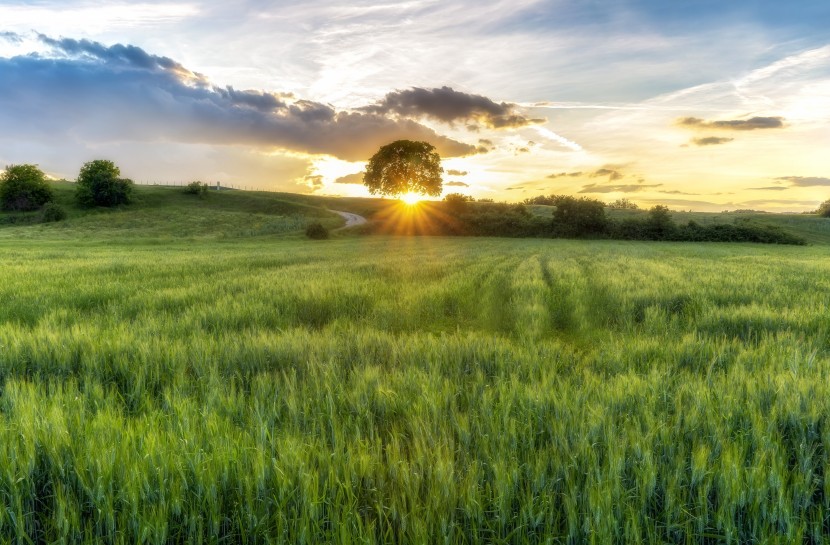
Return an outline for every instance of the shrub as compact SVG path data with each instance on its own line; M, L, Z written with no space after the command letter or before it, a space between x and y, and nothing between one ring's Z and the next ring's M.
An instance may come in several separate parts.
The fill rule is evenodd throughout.
M190 182L185 188L183 193L188 194L197 195L201 198L206 198L209 188L207 184L199 181Z
M80 205L87 207L100 206L111 207L131 203L133 183L130 179L120 178L120 170L112 161L104 160L94 160L84 164L80 171L77 181L76 198Z
M47 182L44 173L35 165L26 164L8 166L5 171L0 177L0 204L4 210L15 211L29 211L38 209L46 203L53 200L52 191Z
M826 200L819 206L816 212L822 217L830 217L830 200Z
M318 222L316 222L308 225L306 229L306 236L311 239L318 240L327 239L329 236L329 232L323 225Z
M64 208L53 202L49 202L44 205L41 212L41 222L45 223L62 221L68 216Z

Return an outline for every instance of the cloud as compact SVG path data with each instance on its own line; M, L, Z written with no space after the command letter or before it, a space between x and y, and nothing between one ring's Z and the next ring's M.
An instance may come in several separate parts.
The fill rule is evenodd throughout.
M463 182L457 181L452 181L444 184L445 186L456 187L469 187L469 184Z
M504 189L508 191L523 189L526 188L523 186L514 186L512 187L508 187Z
M551 174L546 177L550 179L555 179L563 177L579 177L583 175L583 172L579 171L580 172L572 172L568 173L564 172Z
M23 39L20 35L14 32L6 31L2 31L4 32L0 32L0 38L12 43L19 44L17 43L22 43Z
M768 186L764 187L757 187L747 188L750 190L755 190L776 191L781 191L789 189L789 187L785 186Z
M590 177L601 177L608 176L610 181L618 180L624 177L618 170L610 168L605 167L598 170L590 174Z
M469 155L477 151L475 147L444 136L412 120L391 119L374 113L335 110L331 105L305 100L289 102L286 94L212 86L205 76L190 70L170 58L150 54L135 46L117 44L109 47L96 42L40 36L40 40L54 51L48 56L31 55L0 59L0 122L5 134L20 139L72 139L94 144L128 141L171 141L195 144L243 145L266 150L282 149L309 154L326 154L351 161L364 160L389 141L401 139L430 141L444 157Z
M775 178L776 181L787 182L793 187L807 187L830 186L830 178L824 177L814 177L792 176L788 176L784 177L779 177Z
M465 176L469 173L466 171L457 170L453 169L449 169L448 171L447 169L447 174L451 176Z
M392 114L413 118L426 117L447 123L462 122L468 123L468 130L478 130L479 126L497 129L522 127L545 122L545 119L531 119L517 112L518 105L504 102L498 103L484 96L464 93L445 86L431 89L415 88L390 92L377 104L361 108L366 112L383 115Z
M815 205L816 201L806 200L777 199L776 199L759 199L755 200L744 201L738 204L745 205L759 205L776 204L791 205L804 206Z
M342 184L350 184L359 185L364 183L364 173L363 171L355 173L340 177L335 180L335 183Z
M592 172L585 172L579 171L554 173L547 176L548 179L555 179L567 177L576 178L585 176L586 177L595 178L608 177L608 181L615 181L624 178L624 174L619 169L625 166L623 165L607 165Z
M678 124L685 127L705 129L717 129L747 131L751 130L770 129L784 128L784 117L755 117L745 120L738 119L728 120L708 121L694 117L686 117L678 120Z
M323 186L323 175L306 175L303 180L304 185L308 186L313 192L319 189Z
M694 196L698 196L701 194L697 193L693 193L685 192L677 190L662 190L657 192L664 194L679 195Z
M722 137L704 137L702 138L696 138L692 139L692 143L698 146L702 146L719 145L734 141L734 138Z
M608 185L590 184L585 186L577 193L611 193L616 192L629 193L633 193L641 191L645 189L653 188L662 186L662 184L626 184Z

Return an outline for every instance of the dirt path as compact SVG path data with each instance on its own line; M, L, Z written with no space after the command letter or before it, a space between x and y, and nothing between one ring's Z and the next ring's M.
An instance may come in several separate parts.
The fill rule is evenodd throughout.
M355 214L343 211L331 210L333 212L339 215L344 218L346 222L344 226L340 228L336 229L337 230L345 229L350 227L367 223L367 221L365 217Z

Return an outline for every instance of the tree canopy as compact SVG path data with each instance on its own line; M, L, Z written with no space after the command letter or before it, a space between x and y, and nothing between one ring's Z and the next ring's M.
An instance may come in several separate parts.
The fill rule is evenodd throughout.
M10 165L0 176L0 204L4 210L15 211L26 211L35 210L53 200L53 194L43 173L35 164Z
M364 176L364 183L372 194L395 196L413 193L437 196L442 192L442 170L440 157L431 144L420 141L399 140L383 146L369 160Z
M556 201L556 208L553 214L553 226L556 231L566 236L582 236L599 234L605 231L607 224L603 202L594 199L584 198L577 199L571 196L560 196Z
M634 202L627 198L620 198L607 204L607 207L614 210L639 210L639 206Z
M84 164L81 169L77 181L76 197L80 205L89 207L96 206L105 206L110 207L129 203L131 199L133 184L132 180L120 178L120 170L112 161L104 160L94 160Z

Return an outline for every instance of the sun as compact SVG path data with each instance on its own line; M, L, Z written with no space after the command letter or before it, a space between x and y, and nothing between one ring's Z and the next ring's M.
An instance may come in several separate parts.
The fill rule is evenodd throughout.
M422 195L417 193L409 192L400 196L400 200L407 205L412 206L417 205L422 199Z

